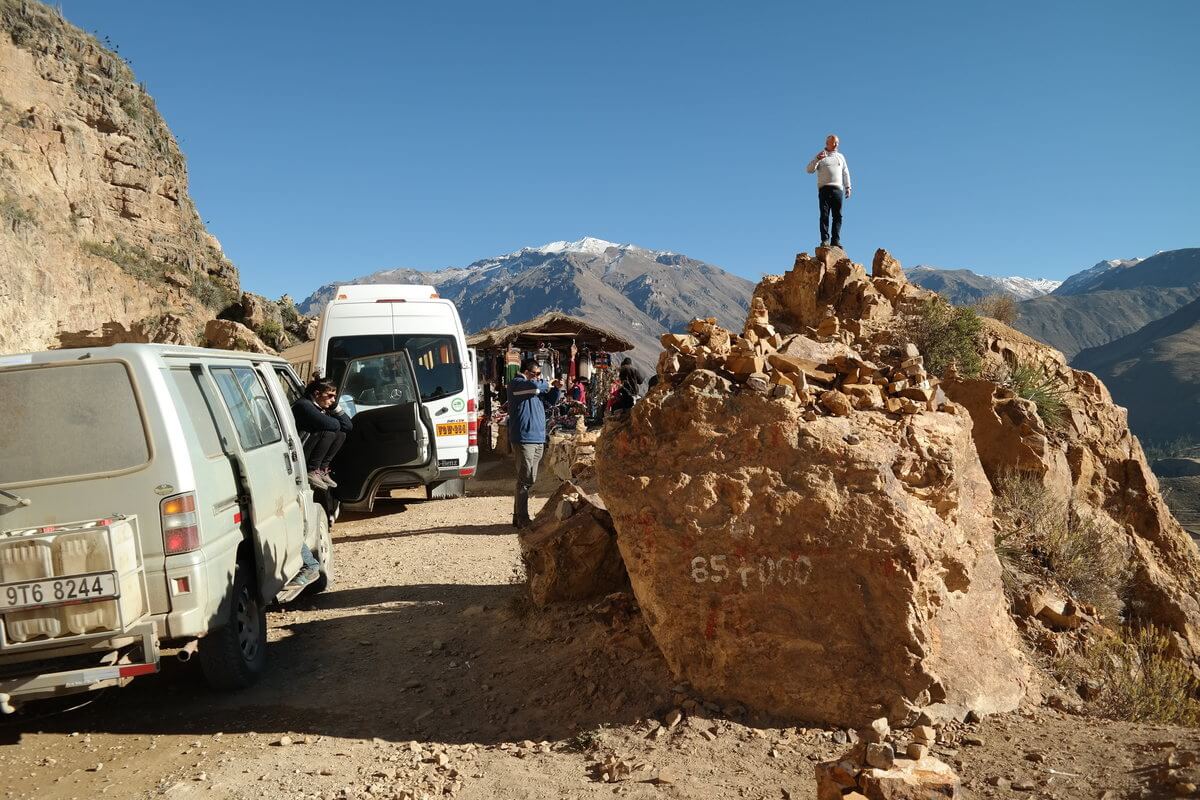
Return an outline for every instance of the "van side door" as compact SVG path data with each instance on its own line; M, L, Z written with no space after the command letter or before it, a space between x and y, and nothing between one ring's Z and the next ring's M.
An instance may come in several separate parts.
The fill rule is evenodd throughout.
M276 403L272 401L262 374L249 364L212 364L207 370L232 421L238 440L238 455L246 497L242 498L252 525L258 557L258 584L263 601L271 601L288 581L300 571L303 565L301 553L305 530L305 508L297 481L298 465L295 461Z

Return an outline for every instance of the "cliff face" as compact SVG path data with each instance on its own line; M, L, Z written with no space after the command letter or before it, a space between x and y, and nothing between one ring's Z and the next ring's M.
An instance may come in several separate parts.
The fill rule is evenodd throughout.
M238 275L215 238L207 232L188 194L185 160L171 132L125 62L87 34L64 21L56 11L31 0L0 0L0 353L81 343L131 328L144 337L199 343L204 322L240 299ZM165 326L161 320L167 312L177 315Z

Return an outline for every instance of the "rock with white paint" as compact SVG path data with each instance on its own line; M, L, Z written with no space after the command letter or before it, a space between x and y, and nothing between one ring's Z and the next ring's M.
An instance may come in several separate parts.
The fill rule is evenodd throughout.
M806 408L753 391L723 391L714 371L696 369L643 398L625 419L608 422L598 445L596 467L601 494L614 521L619 547L643 614L672 671L707 697L735 700L756 711L858 727L895 708L922 708L944 719L974 709L990 712L1014 709L1025 694L1029 674L1000 584L1000 565L992 546L992 494L971 437L971 419L956 406L899 416L881 408L852 409L846 416L805 415ZM834 366L864 382L879 365L846 357ZM784 293L774 303L799 302Z

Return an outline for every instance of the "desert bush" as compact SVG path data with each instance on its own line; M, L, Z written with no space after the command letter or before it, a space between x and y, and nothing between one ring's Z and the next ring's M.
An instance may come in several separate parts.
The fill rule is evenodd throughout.
M981 316L990 318L1008 325L1013 325L1020 316L1019 307L1016 300L1012 295L1004 294L996 294L983 297L972 307Z
M255 331L261 339L265 342L273 344L278 344L279 340L283 333L283 327L279 322L272 319L268 319L261 324Z
M15 232L25 226L31 226L36 224L36 219L17 199L10 195L0 196L0 218Z
M1038 415L1047 427L1053 430L1061 429L1066 419L1065 388L1059 379L1037 365L1017 362L1010 366L1005 381L1020 397L1036 403Z
M903 324L903 334L917 346L924 358L926 371L939 377L953 364L960 375L970 378L977 377L982 367L979 336L983 324L974 310L953 306L941 297L933 297L926 301L916 313L906 318Z
M1127 546L1115 524L1101 516L1082 509L1069 499L1060 497L1029 475L1013 471L996 481L993 511L999 523L995 546L1008 580L1020 573L1044 573L1051 577L1075 599L1094 606L1107 618L1116 618L1123 609L1129 579Z
M1200 723L1200 704L1197 700L1200 684L1193 675L1189 663L1173 656L1169 637L1152 626L1129 626L1113 634L1099 636L1088 644L1070 671L1085 676L1099 685L1100 693L1095 705L1107 716L1128 721L1167 723L1193 726Z
M118 239L115 243L84 242L82 246L85 251L114 263L127 273L139 279L153 283L162 281L169 268L167 264L150 256L143 248Z

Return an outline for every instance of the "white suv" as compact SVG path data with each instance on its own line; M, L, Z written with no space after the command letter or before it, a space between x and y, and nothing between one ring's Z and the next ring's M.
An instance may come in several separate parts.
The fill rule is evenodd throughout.
M312 589L326 588L331 568L330 517L314 500L290 406L301 385L285 360L263 355L161 345L130 345L0 356L0 489L0 709L9 711L15 701L115 685L157 669L160 642L186 659L196 652L207 681L221 689L250 685L263 670L266 656L266 605L296 596L301 589L288 583L303 569L301 549L306 543L321 564L322 574Z

